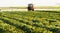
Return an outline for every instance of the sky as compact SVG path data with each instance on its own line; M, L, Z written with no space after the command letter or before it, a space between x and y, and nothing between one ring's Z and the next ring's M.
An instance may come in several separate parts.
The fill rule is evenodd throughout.
M4 7L17 6L26 6L30 3L34 4L34 6L60 6L60 0L0 0L0 7Z

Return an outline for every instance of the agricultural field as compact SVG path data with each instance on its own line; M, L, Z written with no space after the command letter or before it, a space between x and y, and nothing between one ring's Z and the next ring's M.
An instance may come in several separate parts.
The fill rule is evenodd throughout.
M4 11L6 12L0 12L0 33L60 33L60 11L33 11L23 12L17 11L13 12L9 11L11 12L6 11L8 12Z

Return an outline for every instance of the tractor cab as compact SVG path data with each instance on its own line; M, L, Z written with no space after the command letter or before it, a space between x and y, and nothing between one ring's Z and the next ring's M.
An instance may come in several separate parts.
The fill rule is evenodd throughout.
M28 4L28 11L32 10L33 11L34 11L34 7L33 4Z

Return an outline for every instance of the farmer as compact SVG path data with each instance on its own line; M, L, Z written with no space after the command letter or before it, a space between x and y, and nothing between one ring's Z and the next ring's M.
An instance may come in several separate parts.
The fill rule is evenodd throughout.
M28 4L28 11L34 11L34 7L33 4Z

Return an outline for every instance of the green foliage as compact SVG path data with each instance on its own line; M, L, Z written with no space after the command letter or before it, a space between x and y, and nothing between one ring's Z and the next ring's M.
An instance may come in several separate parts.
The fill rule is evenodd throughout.
M47 11L49 12L45 11L36 11L38 12L34 11L22 12L17 11L19 12L16 11L14 12L0 12L0 33L60 33L60 12L54 11Z

